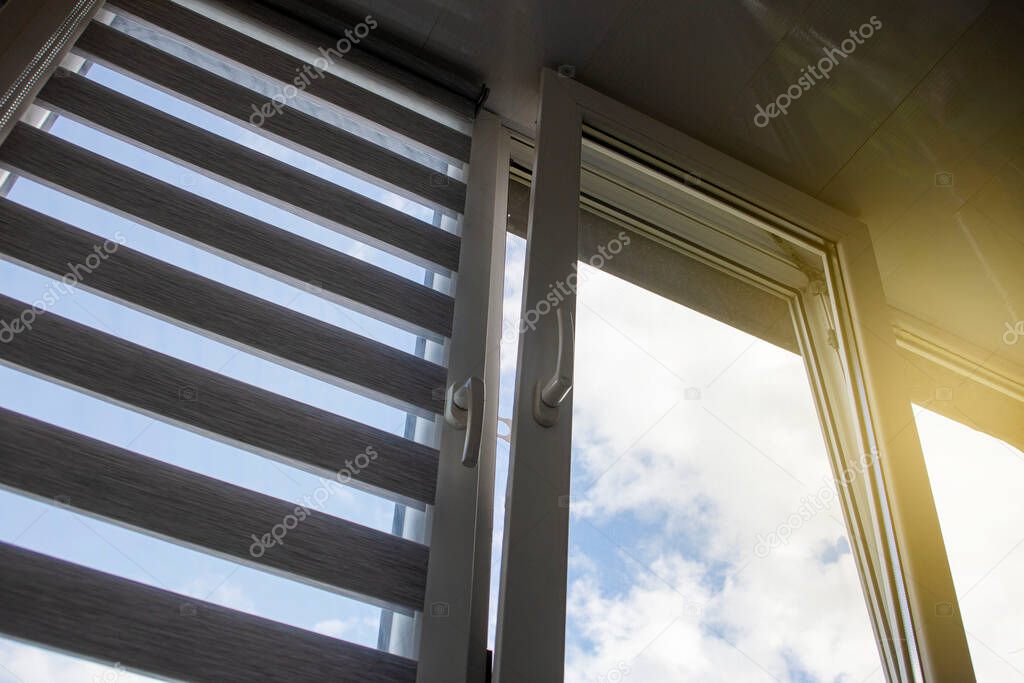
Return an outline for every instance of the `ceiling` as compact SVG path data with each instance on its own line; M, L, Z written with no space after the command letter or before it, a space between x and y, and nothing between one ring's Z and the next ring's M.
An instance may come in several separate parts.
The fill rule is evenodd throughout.
M345 16L373 14L386 32L423 57L445 59L491 87L487 107L529 132L535 123L540 67L573 64L578 80L798 188L867 223L873 236L886 293L892 306L923 323L954 334L975 357L1024 382L1024 336L1015 345L1004 342L1005 325L1024 319L1024 2L1014 0L917 0L853 2L842 0L314 0L318 7ZM754 124L755 105L766 105L799 79L802 71L873 16L882 26L835 66L828 79L818 82L763 128Z

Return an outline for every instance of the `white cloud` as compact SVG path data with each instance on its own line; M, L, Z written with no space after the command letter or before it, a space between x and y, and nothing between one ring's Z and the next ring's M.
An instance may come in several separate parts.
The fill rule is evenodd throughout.
M157 680L127 671L119 663L101 664L77 658L20 642L4 640L0 642L0 683L52 683L56 681L72 683L140 683Z
M781 680L885 682L837 501L802 524L789 543L763 559L751 556L756 535L776 528L810 496L818 496L831 475L801 359L592 270L582 289L577 318L577 375L574 399L574 477L588 485L573 489L574 546L570 559L566 681L733 681L770 680L751 658ZM1024 535L1023 455L998 441L928 412L921 412L919 426L956 581L961 594L982 578L962 604L979 681L1024 681L1024 644L1019 615L1024 607L1024 543L1007 556ZM506 320L519 324L525 244L510 237L504 307ZM502 347L502 392L512 393L518 338ZM581 542L578 530L592 524L626 547L598 548ZM699 556L680 546L678 539L700 534ZM678 400L688 386L701 389L700 401ZM617 523L645 537L628 539L613 533ZM496 511L495 544L500 543L503 515ZM711 570L710 561L725 563L724 579Z
M938 513L978 681L1024 681L1024 633L1021 615L1024 610L1024 526L1024 496L1024 453L997 439L924 409L917 409L917 423Z
M354 642L370 642L376 638L380 623L374 618L357 618L343 619L336 618L318 622L312 627L315 632L336 638Z
M251 614L257 614L256 604L252 598L239 587L231 582L230 572L228 577L208 575L196 577L180 588L176 589L178 593L200 600L214 603L221 606Z
M514 381L519 339L519 330L525 272L525 240L508 233L506 241L506 254L503 296L503 323L500 354L500 363L503 388L511 389Z
M626 661L631 680L725 681L770 679L808 681L864 680L879 662L854 563L842 543L846 531L837 504L802 521L789 542L762 559L753 555L756 534L773 530L832 479L802 359L598 271L591 271L580 291L577 319L574 415L574 553L571 565L567 681L597 681Z

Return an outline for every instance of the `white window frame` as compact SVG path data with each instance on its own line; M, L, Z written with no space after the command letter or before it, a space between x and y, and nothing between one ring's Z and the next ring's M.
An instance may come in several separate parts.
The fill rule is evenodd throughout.
M531 196L523 312L545 297L552 283L566 281L577 258L582 148L585 132L597 131L647 154L660 173L700 179L688 189L703 210L719 214L723 224L739 219L820 256L831 321L810 288L778 286L779 279L750 267L747 273L789 299L835 472L854 467L866 453L869 474L839 489L887 680L963 683L975 680L966 638L908 394L902 378L904 360L897 345L867 227L861 223L780 182L575 81L546 70L542 73L540 117ZM557 322L552 314L520 339L495 657L495 681L563 681L569 510L563 503L569 493L572 393L563 402L555 426L543 427L534 419L534 386L553 372L558 345ZM677 234L680 241L739 263L755 263L739 241L712 241L698 230ZM574 314L575 292L559 305ZM829 346L829 329L835 329L836 351Z
M482 683L486 680L491 554L492 545L501 325L510 137L497 116L482 110L475 120L464 213L459 270L454 276L456 293L452 335L448 344L449 388L458 388L471 376L483 380L484 394L479 458L475 467L466 467L461 461L467 433L439 420L441 435L436 501L428 513L430 556L417 668L417 683Z

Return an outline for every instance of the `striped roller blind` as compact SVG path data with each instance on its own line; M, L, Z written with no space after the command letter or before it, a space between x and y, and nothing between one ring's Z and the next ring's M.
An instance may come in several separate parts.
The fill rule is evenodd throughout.
M317 595L337 596L416 623L424 608L430 551L422 512L436 502L439 461L438 415L444 410L448 341L452 334L473 102L353 45L377 28L372 16L355 29L351 43L267 5L237 0L110 0L99 10L1 146L0 251L5 262L0 300L0 350L5 388L0 413L0 482L4 506L15 512L22 499L86 520L112 524L303 587L303 609L316 607ZM28 530L0 541L0 629L6 636L157 677L206 681L414 681L417 670L415 645L323 625L258 609L109 570L101 553L93 563ZM86 413L107 421L115 408L196 450L172 456L144 437L107 438L108 428L84 428ZM248 476L252 457L286 473L315 474L332 499L363 495L347 508L302 484L288 497ZM237 354L242 370L212 358L224 348ZM348 515L363 502L385 512ZM47 405L29 400L45 385Z

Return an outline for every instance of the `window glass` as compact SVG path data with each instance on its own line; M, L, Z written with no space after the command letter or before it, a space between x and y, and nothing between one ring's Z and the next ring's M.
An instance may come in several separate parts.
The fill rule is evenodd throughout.
M579 268L573 426L566 668L566 681L847 681L883 680L876 645L802 357L581 262ZM616 259L630 259L629 243L606 249Z
M1024 453L1003 441L922 407L915 407L916 420L948 557L977 680L984 683L1024 681L1024 632L1021 628L1024 609L1024 532L1021 527L1024 511Z

